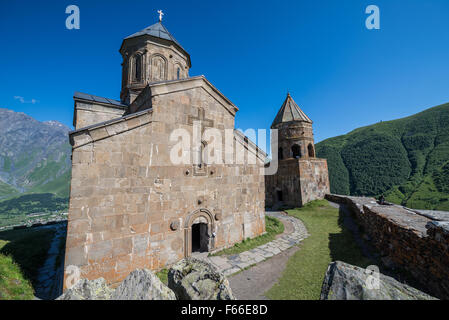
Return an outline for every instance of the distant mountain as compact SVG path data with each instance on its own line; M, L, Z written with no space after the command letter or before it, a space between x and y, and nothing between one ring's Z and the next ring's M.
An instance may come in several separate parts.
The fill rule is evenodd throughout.
M383 193L389 201L405 205L412 208L442 210L449 211L449 104L445 104L424 111L415 115L402 119L379 123L357 129L345 135L325 140L316 145L317 156L328 159L331 187L331 192L340 194L363 195L379 195Z
M23 113L19 113L6 109L0 108L0 201L26 193L50 193L63 198L67 198L69 193L69 186L71 162L70 158L71 148L68 139L70 128L56 121L40 122Z

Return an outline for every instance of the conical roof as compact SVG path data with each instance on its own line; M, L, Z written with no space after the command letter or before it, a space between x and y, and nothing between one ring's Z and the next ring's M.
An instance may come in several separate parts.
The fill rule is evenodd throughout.
M296 121L301 121L311 123L313 123L311 119L303 112L295 102L288 92L287 97L275 118L272 124L272 128L273 127L278 124L287 122Z
M172 35L167 29L161 22L158 22L154 24L125 38L124 37L124 42L129 39L141 36L147 35L166 40L171 41L181 50L185 53L188 58L189 62L189 66L190 64L190 56L188 53Z
M181 47L179 43L162 24L163 23L159 22L157 23L152 25L127 37L124 39L128 39L144 35L148 35L167 40L172 41Z

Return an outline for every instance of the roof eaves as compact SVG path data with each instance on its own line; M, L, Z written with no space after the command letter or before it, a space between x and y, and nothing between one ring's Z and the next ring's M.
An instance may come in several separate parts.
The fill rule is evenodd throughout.
M116 100L111 99L92 95L80 92L75 92L73 98L78 101L93 102L97 103L98 104L106 105L118 108L124 109L128 107L128 106Z
M87 131L98 128L107 126L118 122L125 121L131 118L137 117L146 113L150 113L154 110L150 109L145 110L117 118L112 119L107 121L101 122L88 126L77 129L69 132L68 135L71 136L78 133L85 131Z

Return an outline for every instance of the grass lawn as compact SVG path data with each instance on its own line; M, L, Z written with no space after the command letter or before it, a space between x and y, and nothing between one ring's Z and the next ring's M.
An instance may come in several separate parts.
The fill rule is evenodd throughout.
M37 271L43 264L50 246L51 241L54 235L54 229L23 229L19 230L15 230L0 232L0 299L32 299L34 291L32 285L37 275Z
M156 273L156 275L161 281L162 282L166 285L168 285L168 271L170 270L166 269L162 269L162 270Z
M213 256L238 254L242 252L250 250L269 242L275 239L276 235L280 234L284 232L284 227L283 223L279 220L272 217L266 216L265 219L266 229L266 233L258 237L252 239L248 239L234 245L234 246L216 253Z
M30 281L25 278L20 268L13 260L11 256L7 256L0 254L0 300L28 300L33 299L33 294L34 292ZM0 240L0 247L2 244Z
M342 220L339 214L339 210L330 206L331 205L325 200L310 203L300 209L288 210L289 215L299 218L305 224L310 236L300 244L300 250L295 253L289 260L279 282L266 293L267 297L274 300L316 300L320 298L321 288L325 273L330 262L337 260L365 268L372 264L369 259L363 256L359 248L353 240L351 232L342 226Z

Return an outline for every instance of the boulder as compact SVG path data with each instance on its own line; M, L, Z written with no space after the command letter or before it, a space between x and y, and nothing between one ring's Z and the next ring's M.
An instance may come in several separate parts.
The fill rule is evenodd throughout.
M219 272L217 268L211 264L201 260L193 258L186 258L175 264L168 272L168 285L175 293L178 299L183 300L233 300L235 299L232 293L228 280L223 274Z
M405 284L401 283L394 279L369 269L364 269L338 261L330 263L323 282L321 294L321 300L434 300L434 298L416 289Z
M161 282L159 278L150 271L146 269L139 269L130 273L125 280L123 280L119 286L115 290L112 296L112 300L177 300L174 292Z
M71 288L67 290L64 294L57 298L57 300L110 300L113 293L113 290L108 287L104 278L100 278L93 280L81 279Z

